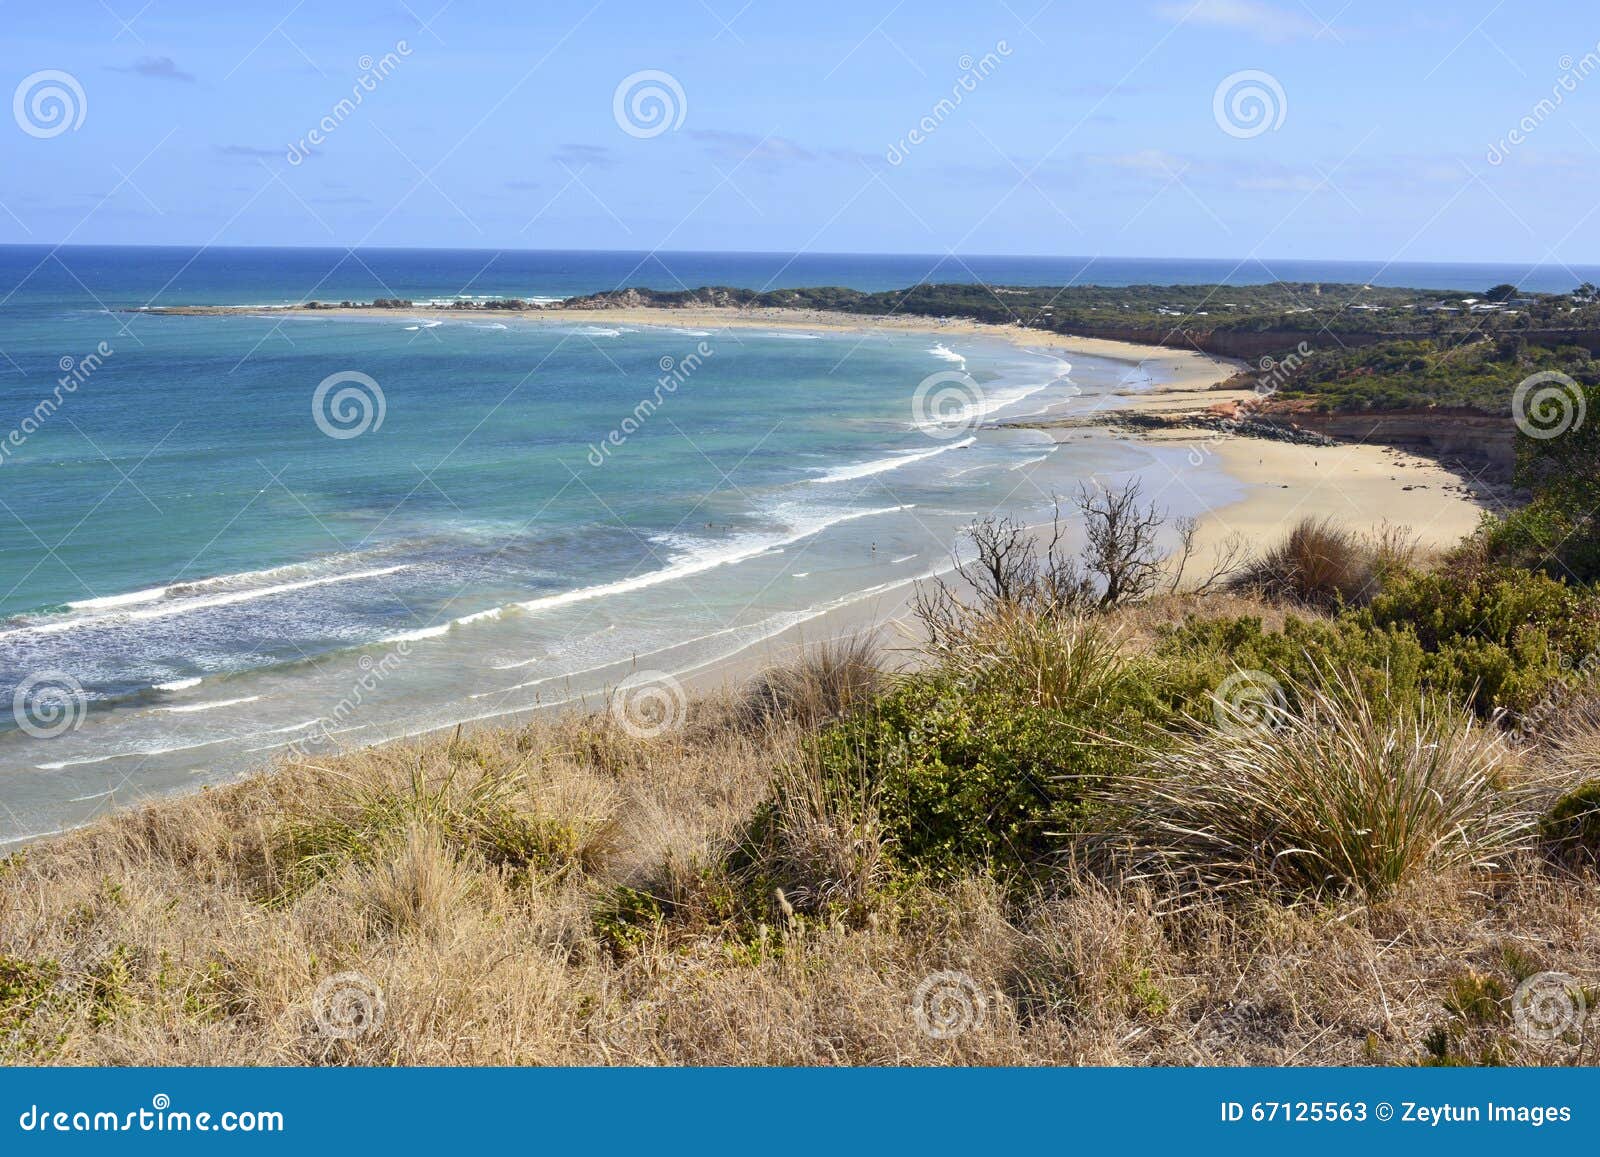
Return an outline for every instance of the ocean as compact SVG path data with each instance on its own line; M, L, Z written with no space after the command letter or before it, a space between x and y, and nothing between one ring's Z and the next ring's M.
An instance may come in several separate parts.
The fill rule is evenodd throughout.
M301 744L357 746L470 720L515 719L649 671L684 676L835 609L892 597L946 566L961 527L990 510L1042 519L1063 480L1153 470L1161 448L1114 442L1057 446L1039 430L986 428L989 419L1074 412L1150 379L1138 366L968 336L524 322L479 314L438 322L415 316L185 316L124 312L153 304L269 305L315 298L562 297L620 286L839 284L878 290L932 278L1025 283L1213 280L1233 263L1096 261L975 258L939 269L933 258L752 255L0 247L0 704L0 844L59 830L148 795L227 781ZM1481 286L1515 277L1493 267L1391 268L1419 284ZM1227 482L1192 475L1173 492L1174 513L1227 498ZM1360 280L1333 263L1273 263L1276 276Z

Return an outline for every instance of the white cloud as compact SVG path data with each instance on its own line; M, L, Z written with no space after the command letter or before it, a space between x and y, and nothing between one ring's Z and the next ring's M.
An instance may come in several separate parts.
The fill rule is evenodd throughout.
M1163 16L1176 21L1248 32L1267 42L1276 43L1299 39L1314 39L1324 31L1324 25L1307 11L1297 12L1275 7L1260 0L1195 0L1191 3L1168 3L1158 9Z

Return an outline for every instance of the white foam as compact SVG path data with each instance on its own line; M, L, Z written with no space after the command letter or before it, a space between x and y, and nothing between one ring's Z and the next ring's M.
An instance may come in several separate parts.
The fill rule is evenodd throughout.
M962 440L923 451L909 452L831 470L818 477L815 481L818 485L853 480L897 469L910 463L927 459L950 450L959 449L973 444L977 439L970 436Z
M159 600L167 593L168 587L164 586L134 592L75 601L71 601L65 604L70 610L98 610L131 605Z
M967 358L949 349L941 343L937 343L927 351L937 358L965 366Z
M443 624L388 636L378 640L379 644L420 641L443 636L457 626L469 625L477 622L494 620L502 616L508 608L503 606L493 608L459 617Z
M755 537L721 550L710 550L695 554L663 569L634 577L516 604L526 611L537 612L585 600L623 593L691 576L726 565L742 562L812 536L832 526L859 519L909 509L904 505L860 511L851 511L815 520L810 524L793 528L783 537Z
M844 522L911 509L909 504L840 513L792 525L782 535L752 535L725 547L706 549L691 545L686 557L664 568L628 578L567 591L468 615L444 624L388 637L384 642L420 641L445 635L454 627L496 617L509 610L537 613L580 602L622 594L689 577L723 566L742 562L767 553L780 553L782 548ZM510 666L529 665L535 659Z
M420 641L442 636L449 632L453 624L448 622L444 624L386 636L379 640L380 644Z
M195 598L176 598L166 605L158 605L145 610L97 615L33 624L0 633L0 639L28 633L49 634L107 622L124 622L145 621L217 607L230 605L336 583L381 577L406 569L409 563L325 576ZM163 588L168 594L177 594L187 588L181 586Z
M258 701L262 696L255 695L246 697L187 705L158 708L161 713L192 713L205 711Z
M1007 472L1012 472L1032 466L1049 458L1054 450L1045 452L1045 453L1009 467Z
M160 748L118 752L87 758L66 760L45 764L35 765L37 769L50 771L79 766L90 765L118 759L146 757L202 748L229 741L230 737L196 743Z
M155 690L170 692L184 690L198 685L203 681L201 677L192 677L154 685Z

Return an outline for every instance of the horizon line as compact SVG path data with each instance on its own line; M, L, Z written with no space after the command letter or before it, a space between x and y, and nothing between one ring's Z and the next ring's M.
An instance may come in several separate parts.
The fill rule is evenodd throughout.
M1239 267L1255 264L1271 272L1269 263L1314 263L1355 266L1482 266L1533 269L1600 268L1600 262L1573 262L1557 260L1463 258L1447 259L1354 258L1346 257L1261 257L1228 255L1159 257L1107 254L1055 254L992 252L945 253L906 251L750 249L551 248L500 246L292 244L253 244L169 243L23 242L0 242L0 249L62 250L67 249L186 250L265 250L357 252L434 252L547 254L612 254L632 256L744 256L864 258L919 258L940 260L997 259L1048 261L1183 263L1236 262Z

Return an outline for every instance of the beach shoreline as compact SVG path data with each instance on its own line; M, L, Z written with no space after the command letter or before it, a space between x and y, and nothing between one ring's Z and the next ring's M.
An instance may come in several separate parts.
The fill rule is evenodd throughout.
M1475 527L1483 507L1455 475L1424 459L1377 445L1316 445L1277 441L1184 424L1181 419L1252 398L1255 391L1219 388L1242 370L1241 364L1194 352L957 320L824 314L815 311L632 307L606 310L512 312L506 320L542 325L659 327L692 334L706 330L801 330L836 335L923 335L956 345L963 339L995 341L1070 361L1076 355L1138 368L1122 377L1124 385L1036 416L986 420L974 432L1029 428L1058 445L1119 441L1149 447L1134 470L1144 488L1140 499L1160 511L1194 513L1199 521L1191 573L1207 573L1213 553L1233 538L1258 551L1283 535L1300 517L1331 517L1361 532L1385 523L1409 526L1428 551L1452 545ZM875 631L891 667L913 665L919 637L913 603L919 585L954 568L955 540L942 560L914 578L860 587L781 630L704 661L665 648L658 661L686 696L737 692L762 670L791 661L798 651L825 641ZM522 726L550 714L606 710L617 687L641 666L638 655L553 679L553 692L579 675L596 674L549 701L373 739L374 743L406 742L455 728L490 730ZM1041 458L1027 476L1039 495L1069 497L1087 476L1084 455L1060 452ZM331 310L293 310L301 316L360 315L395 321L462 319L463 310ZM176 313L275 316L279 311L238 307L196 307ZM274 770L282 760L266 757L221 782ZM1004 502L989 510L975 503L970 520L1016 511ZM1140 429L1121 421L1132 414L1159 419ZM4 842L7 847L48 836L42 833ZM121 805L170 794L165 788Z
M169 306L144 311L171 315L353 317L441 322L491 319L548 326L632 326L687 330L753 329L988 339L1058 355L1091 357L1135 365L1147 375L1150 386L1116 391L1113 409L1034 422L994 421L990 428L1029 424L1061 444L1083 440L1127 440L1178 449L1193 470L1217 469L1243 489L1242 498L1203 511L1195 542L1204 555L1234 536L1257 548L1284 534L1300 518L1332 518L1363 531L1385 524L1408 527L1427 551L1445 550L1473 531L1487 504L1463 477L1424 457L1377 444L1309 445L1182 425L1184 418L1226 414L1257 396L1253 389L1224 388L1225 382L1251 367L1244 363L1195 351L1085 337L1020 326L910 315L861 315L810 309L715 306L622 306L600 309L552 307L518 310L296 306ZM732 685L808 643L867 629L899 634L908 622L911 587L888 597L870 597L826 612L695 672L687 682L698 688ZM1146 484L1146 499L1157 504L1191 486L1182 471L1169 468ZM1166 428L1130 429L1117 418L1152 417Z

